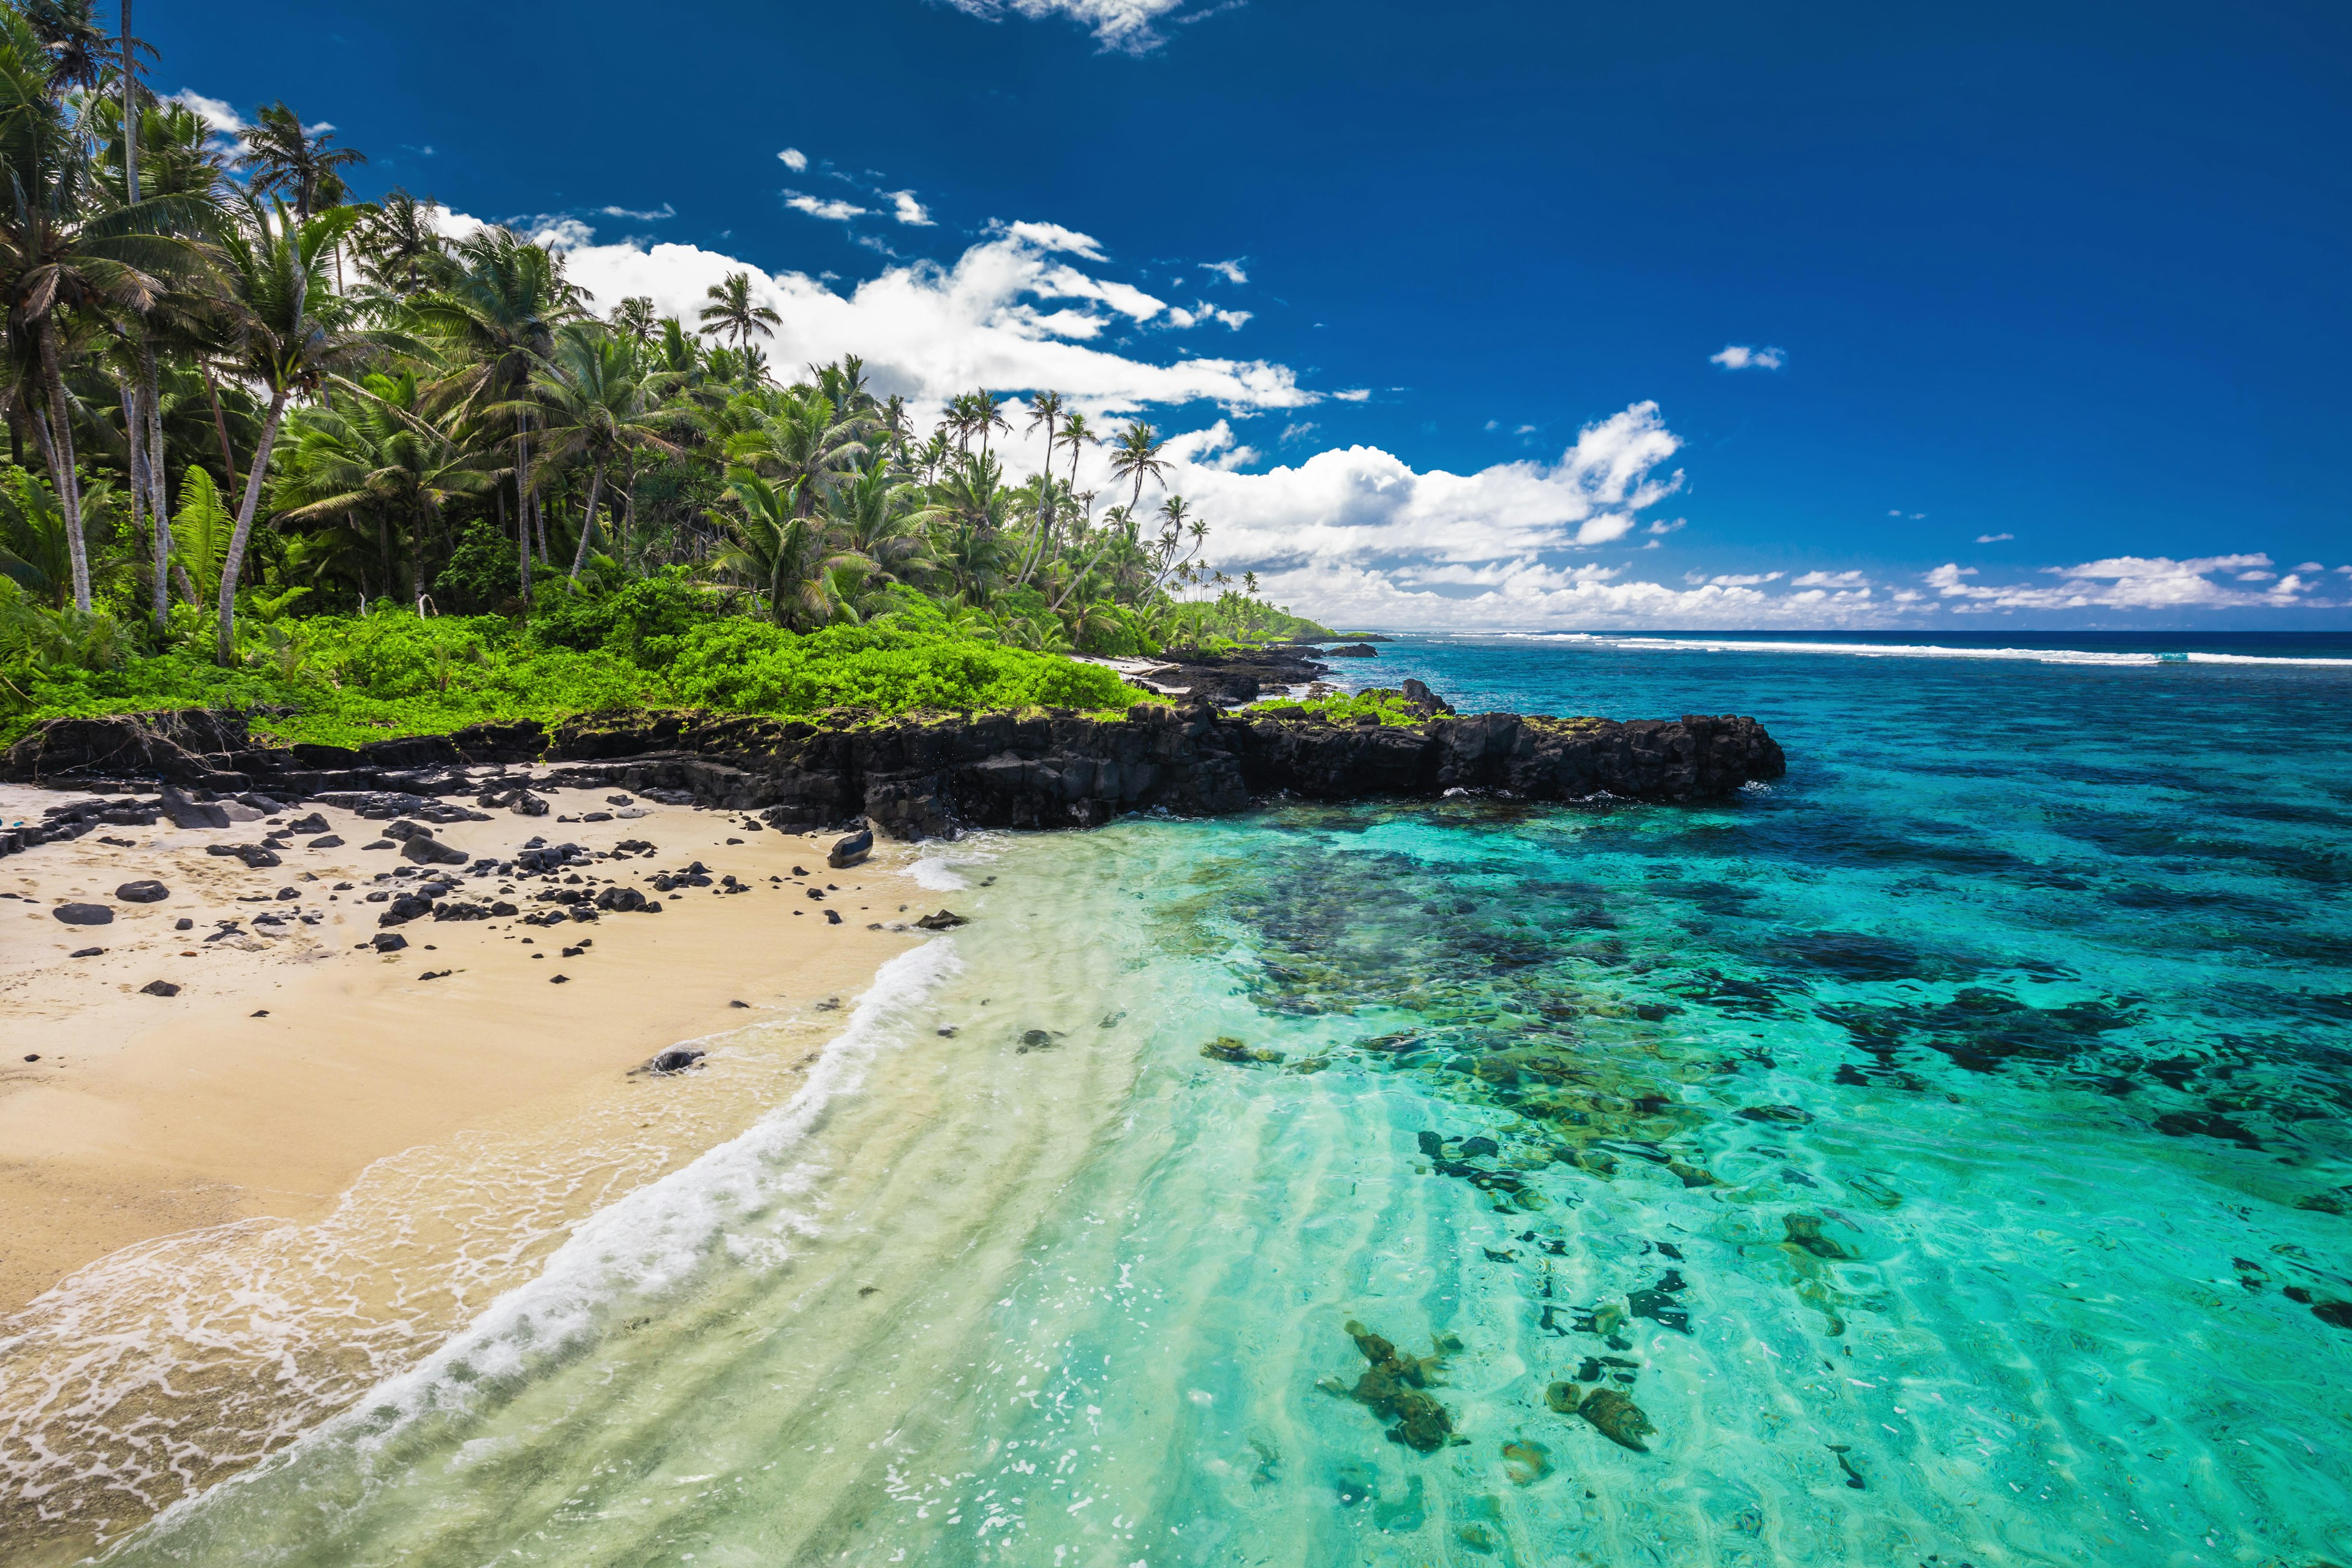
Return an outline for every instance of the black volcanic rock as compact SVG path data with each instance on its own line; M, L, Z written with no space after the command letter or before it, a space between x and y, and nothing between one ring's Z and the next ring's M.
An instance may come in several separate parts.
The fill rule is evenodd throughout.
M169 889L163 883L151 879L122 883L115 890L115 896L123 901L136 903L149 903L162 901L170 896Z
M873 832L870 826L861 826L856 833L837 840L828 852L828 866L840 869L856 864L867 858L873 844Z
M104 905L68 901L54 906L51 912L62 923L78 926L93 926L111 923L114 917L113 910Z
M1139 704L1120 719L1039 712L915 717L846 725L694 712L627 712L586 716L538 733L537 751L521 753L520 726L504 726L478 754L466 751L474 731L432 741L452 755L446 775L356 764L331 771L306 766L308 749L251 745L229 720L207 726L138 716L48 721L10 748L0 778L72 784L74 760L121 769L133 755L171 761L175 734L237 734L239 744L208 754L210 775L240 786L258 783L382 820L463 820L476 814L416 792L427 785L475 791L457 764L526 760L558 765L551 783L757 814L772 826L809 831L863 817L872 831L896 837L950 837L966 827L1088 827L1139 810L1223 816L1282 793L1309 799L1433 798L1456 789L1543 802L1609 797L1664 805L1715 800L1786 772L1781 749L1752 718L1698 715L1634 721L1447 712L1443 700L1414 681L1406 697L1432 717L1409 726L1335 727L1298 709L1224 712L1208 705ZM0 831L0 854L74 834L45 827ZM544 858L560 863L580 853L568 846Z

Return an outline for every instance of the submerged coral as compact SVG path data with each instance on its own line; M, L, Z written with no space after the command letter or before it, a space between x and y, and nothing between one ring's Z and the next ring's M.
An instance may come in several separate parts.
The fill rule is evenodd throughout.
M1317 1384L1326 1392L1364 1405L1381 1418L1394 1422L1385 1432L1389 1439L1427 1453L1445 1446L1454 1430L1450 1415L1425 1389L1438 1384L1434 1374L1442 1367L1447 1353L1460 1346L1447 1337L1433 1338L1433 1354L1420 1358L1400 1352L1392 1342L1351 1319L1343 1326L1370 1364L1351 1389L1334 1378L1326 1378Z

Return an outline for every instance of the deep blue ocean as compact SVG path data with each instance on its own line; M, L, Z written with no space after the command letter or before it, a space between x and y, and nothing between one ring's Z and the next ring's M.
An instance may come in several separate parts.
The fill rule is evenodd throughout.
M1401 638L1341 674L1362 685L1421 677L1460 707L1618 716L1752 713L1787 749L1789 776L1703 808L1491 800L1271 808L1213 823L1135 818L1090 834L985 836L938 847L925 876L972 924L894 964L803 1088L753 1132L614 1206L474 1330L247 1478L195 1499L126 1547L127 1561L338 1563L1595 1564L2292 1565L2352 1559L2352 637L1957 639L1907 651L1885 637Z

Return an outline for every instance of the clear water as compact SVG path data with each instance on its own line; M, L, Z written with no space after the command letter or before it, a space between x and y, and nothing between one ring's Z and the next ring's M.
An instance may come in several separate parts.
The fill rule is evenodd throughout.
M1912 653L1785 646L1580 638L1402 642L1360 678L1421 676L1465 706L1625 714L1742 710L1763 718L1792 758L1787 781L1705 810L1490 802L1319 807L966 844L950 903L975 922L893 966L793 1106L604 1213L464 1336L247 1475L181 1504L120 1550L134 1563L1743 1564L2309 1563L2352 1559L2352 648L2315 638L2194 645L2223 661L2138 658L2193 645ZM1348 1323L1394 1341L1444 1415L1431 1452L1383 1436L1413 1411L1349 1398L1369 1366Z

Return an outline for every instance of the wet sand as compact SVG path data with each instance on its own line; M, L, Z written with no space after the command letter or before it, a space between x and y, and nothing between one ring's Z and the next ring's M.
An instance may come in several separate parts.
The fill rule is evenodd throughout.
M265 821L213 829L110 827L1 860L0 966L0 1315L18 1310L86 1264L154 1238L266 1215L296 1222L321 1215L372 1163L495 1126L506 1133L620 1103L644 1084L629 1072L668 1046L856 994L881 963L921 938L903 926L931 904L903 871L912 854L893 848L846 872L826 869L822 837L747 830L739 816L635 801L632 818L559 825L557 816L613 810L604 792L541 788L553 811L435 826L436 837L474 857L508 856L533 837L604 851L626 839L651 842L655 855L595 862L585 873L647 890L665 909L535 929L514 918L402 924L408 948L383 955L366 946L385 906L362 901L379 874L408 865L395 850L364 850L384 826L331 807L294 807L289 820L317 810L343 846L312 850L299 835L278 867L251 869L205 847L260 842ZM526 915L545 881L461 878L457 899L486 900L500 886ZM31 817L76 795L0 789L0 821ZM656 893L643 877L699 859L713 886ZM111 905L110 925L67 926L50 912L65 900ZM116 897L120 883L160 879L171 896L144 905ZM264 910L284 917L277 936L254 922ZM158 979L181 987L172 997L141 990ZM231 918L247 932L205 941ZM719 891L730 873L752 890Z

